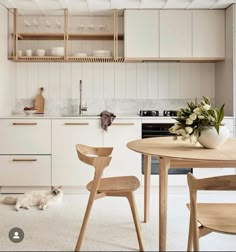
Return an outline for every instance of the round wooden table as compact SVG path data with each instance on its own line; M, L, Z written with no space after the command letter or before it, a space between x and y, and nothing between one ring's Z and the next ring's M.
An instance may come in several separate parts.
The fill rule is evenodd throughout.
M127 144L128 148L139 153L144 154L144 177L145 175L144 183L145 197L144 201L145 207L145 214L144 221L146 222L148 218L149 206L150 180L151 168L150 169L151 161L151 156L154 155L158 157L160 163L159 170L159 251L166 251L167 217L167 200L168 178L168 168L186 168L190 167L194 168L220 168L229 167L236 168L236 138L231 138L227 140L225 144L218 149L208 149L204 148L200 145L194 145L187 141L178 140L174 141L172 137L156 137L154 138L149 138L132 141Z

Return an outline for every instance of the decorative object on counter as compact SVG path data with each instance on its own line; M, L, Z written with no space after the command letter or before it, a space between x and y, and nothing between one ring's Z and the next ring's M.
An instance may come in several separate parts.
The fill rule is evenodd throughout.
M38 94L35 100L35 108L37 111L37 113L44 113L44 97L42 95L43 90L44 90L42 86L40 89L40 91L39 96Z
M26 107L25 106L24 111L26 115L31 115L36 113L37 111L37 110L33 108L35 107L30 108Z
M189 139L191 143L195 143L199 142L203 147L208 148L217 148L224 143L229 136L229 132L227 128L221 123L224 117L224 103L220 108L220 109L212 107L210 99L207 97L203 96L203 99L197 104L197 100L188 102L186 108L180 108L177 112L177 116L175 119L177 122L169 129L170 133L175 134L174 139L177 140L178 136L181 136L181 139L185 141L185 140Z
M113 113L106 111L104 111L100 113L101 121L101 126L106 132L108 127L109 126L110 126L115 118L116 118L116 114L115 116Z

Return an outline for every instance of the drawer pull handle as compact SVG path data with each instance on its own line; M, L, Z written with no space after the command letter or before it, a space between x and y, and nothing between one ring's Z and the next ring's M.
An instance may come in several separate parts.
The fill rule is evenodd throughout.
M37 123L13 123L13 125L37 125Z
M89 123L63 123L66 125L89 125Z
M36 159L12 159L12 161L17 162L33 162L38 160Z
M115 126L122 125L122 126L129 125L134 125L134 123L112 123L112 125L117 125Z

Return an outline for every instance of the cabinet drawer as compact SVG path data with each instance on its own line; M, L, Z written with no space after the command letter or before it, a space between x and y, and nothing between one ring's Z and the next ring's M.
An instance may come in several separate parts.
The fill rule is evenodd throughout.
M2 119L0 122L0 154L51 154L51 120L18 119Z
M32 155L5 155L0 157L0 186L47 186L51 185L51 156L49 155L42 156Z

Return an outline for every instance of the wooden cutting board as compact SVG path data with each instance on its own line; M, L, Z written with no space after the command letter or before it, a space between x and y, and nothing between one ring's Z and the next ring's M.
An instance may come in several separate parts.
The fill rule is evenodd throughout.
M35 109L38 111L35 113L44 113L44 97L42 95L44 89L43 88L42 86L40 89L40 93L36 96L35 103Z

